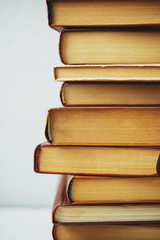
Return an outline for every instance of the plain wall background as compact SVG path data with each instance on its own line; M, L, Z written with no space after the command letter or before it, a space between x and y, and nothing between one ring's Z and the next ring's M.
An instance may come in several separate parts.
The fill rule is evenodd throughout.
M11 1L7 0L0 2L0 27L1 31L0 36L0 43L1 51L0 58L0 80L1 85L0 90L1 110L1 121L0 125L1 139L0 137L1 144L0 159L1 163L0 184L0 190L1 194L0 201L0 206L51 206L53 202L57 187L59 175L36 174L33 170L33 156L36 145L45 141L44 132L47 113L48 108L61 106L59 96L59 92L61 84L53 82L53 65L62 65L59 58L58 47L59 37L59 33L52 29L48 26L46 2L43 0L26 0L28 1L17 0Z

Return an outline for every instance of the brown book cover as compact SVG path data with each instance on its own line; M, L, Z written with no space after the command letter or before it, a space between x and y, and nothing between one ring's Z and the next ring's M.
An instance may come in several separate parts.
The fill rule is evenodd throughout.
M59 185L57 189L57 192L55 200L53 205L52 214L52 222L54 223L56 222L55 217L56 212L58 207L61 206L67 206L71 204L68 201L66 194L67 179L67 175L63 175L60 180Z

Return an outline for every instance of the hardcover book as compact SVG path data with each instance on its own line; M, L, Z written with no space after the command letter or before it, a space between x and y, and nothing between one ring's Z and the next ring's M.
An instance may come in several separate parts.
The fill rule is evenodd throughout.
M86 30L65 30L61 32L60 39L60 43L59 47L61 60L64 64L160 64L160 31L153 31L137 30L133 31L129 30L127 31L121 30Z
M66 175L61 177L60 184L58 188L57 193L53 207L52 215L52 219L53 223L68 223L66 224L73 223L103 223L114 224L123 223L127 224L132 223L136 224L141 223L150 223L155 224L160 222L160 204L98 204L100 203L90 205L84 204L78 205L76 204L72 205L68 200L66 195L67 187L67 182L68 180Z
M134 0L125 0L121 1L117 0L116 1L108 0L98 0L100 1L92 0L75 0L77 1L71 0L47 0L48 14L48 19L49 25L57 30L66 27L74 27L72 28L81 27L91 27L122 26L156 26L160 24L160 2L157 0L152 1L146 0L140 0L142 1Z
M111 146L160 146L160 107L76 107L69 107L65 108L61 108L49 109L46 126L46 136L49 142L55 145L88 145Z
M123 106L121 105L127 106L160 105L160 84L151 82L144 83L140 83L132 82L133 83L125 82L127 83L121 82L92 82L79 82L73 81L75 82L66 82L62 85L60 95L62 104L67 107L68 106Z
M160 147L119 147L87 146L55 146L50 144L44 143L37 146L35 150L34 165L34 170L39 173L55 173L60 174L83 175L96 175L111 176L116 175L121 176L158 176L160 173L160 160L159 156L160 152Z
M113 224L95 223L93 224L55 224L53 228L53 238L56 240L98 240L96 239L103 240L136 240L159 240L160 232L160 224L145 223L141 224L142 223L134 224Z
M69 201L73 204L84 204L107 203L160 203L160 190L159 192L160 184L160 177L95 177L79 176L75 176L70 178L68 185L67 194Z

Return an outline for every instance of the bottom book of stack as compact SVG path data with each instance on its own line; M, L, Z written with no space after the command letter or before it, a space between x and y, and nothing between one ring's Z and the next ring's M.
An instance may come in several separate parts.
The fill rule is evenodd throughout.
M63 175L61 179L56 198L54 203L52 215L53 225L54 223L53 232L53 238L57 240L103 240L107 239L112 240L143 240L160 240L160 205L158 200L154 201L150 201L150 203L91 203L79 202L78 204L74 202L71 203L70 197L71 191L71 185L73 181L72 177L68 182L67 176ZM159 197L159 193L157 193L157 200ZM158 186L160 181L157 181ZM151 192L147 194L153 194ZM154 195L153 199L156 197ZM79 187L77 184L77 188ZM110 187L112 188L112 184Z

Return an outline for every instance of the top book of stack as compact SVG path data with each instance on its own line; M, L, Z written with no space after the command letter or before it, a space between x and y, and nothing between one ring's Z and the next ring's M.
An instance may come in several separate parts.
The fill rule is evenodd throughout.
M65 28L79 28L84 27L88 28L97 27L107 27L120 26L125 27L129 26L142 27L151 27L160 25L160 0L120 0L98 0L100 1L94 0L47 0L48 14L49 25L53 28L59 31Z

